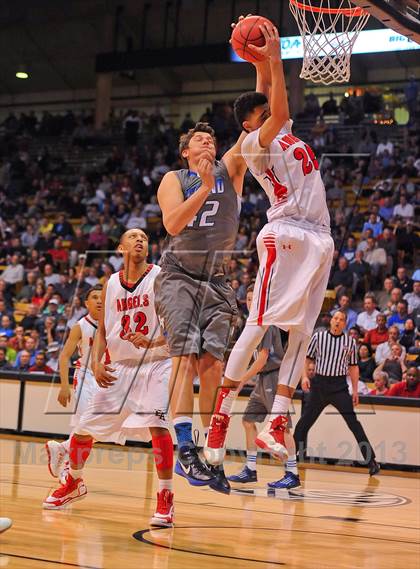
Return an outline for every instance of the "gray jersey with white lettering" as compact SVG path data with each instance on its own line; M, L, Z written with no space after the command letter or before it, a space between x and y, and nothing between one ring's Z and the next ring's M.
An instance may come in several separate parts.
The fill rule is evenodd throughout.
M233 252L239 225L240 200L235 191L224 161L216 161L214 170L215 186L209 194L206 201L191 222L176 236L168 236L165 245L161 264L163 269L180 269L199 277L225 274L224 267L230 259ZM184 199L188 199L201 186L201 181L198 175L188 169L182 169L175 172L181 184Z

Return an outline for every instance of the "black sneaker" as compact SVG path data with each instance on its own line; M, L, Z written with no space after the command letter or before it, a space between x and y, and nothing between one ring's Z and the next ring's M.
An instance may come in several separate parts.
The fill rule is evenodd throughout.
M213 466L213 465L208 467L215 476L215 479L209 484L210 488L218 492L226 494L230 494L231 488L229 482L226 477L224 471L223 465Z
M380 465L375 461L377 460L373 459L369 462L368 466L369 470L369 475L372 476L373 476L379 473L380 471Z
M194 446L189 447L184 447L178 451L178 459L175 466L175 473L187 479L190 484L194 486L202 486L207 485L215 479L215 475L199 457L197 448Z

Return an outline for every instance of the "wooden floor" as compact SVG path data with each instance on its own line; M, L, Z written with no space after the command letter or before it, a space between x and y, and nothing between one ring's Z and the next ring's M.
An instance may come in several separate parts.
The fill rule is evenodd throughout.
M194 488L181 478L176 477L176 529L149 530L148 520L155 506L155 480L151 454L138 449L96 448L85 474L88 496L65 511L46 511L41 508L42 499L54 484L47 471L46 460L41 441L1 439L1 515L13 518L13 527L0 536L0 568L33 568L68 567L127 569L238 568L243 569L283 567L310 569L368 568L373 569L419 569L419 478L412 476L384 475L371 480L364 471L310 468L302 470L305 485L292 496L286 494L267 497L266 482L280 477L283 471L276 465L259 466L259 482L227 497L207 489ZM236 472L241 464L230 461L226 468L228 473Z

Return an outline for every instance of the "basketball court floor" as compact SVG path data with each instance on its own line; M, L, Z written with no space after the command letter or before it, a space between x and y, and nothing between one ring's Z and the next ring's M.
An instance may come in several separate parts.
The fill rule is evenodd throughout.
M178 569L220 567L243 569L285 567L304 569L326 569L349 568L389 569L393 568L416 569L420 566L420 514L418 509L420 486L418 475L387 472L371 479L364 470L333 467L302 468L303 487L291 493L267 494L266 483L281 476L282 468L273 464L258 466L259 483L242 487L228 496L206 489L193 488L179 476L175 479L176 527L172 529L150 529L147 522L154 509L156 486L152 455L145 449L97 446L85 471L88 496L64 511L46 511L41 508L41 502L54 483L47 470L42 439L7 437L1 439L1 515L13 518L13 528L0 535L0 567L15 569L60 567L79 567L89 569ZM230 459L225 469L229 474L237 471L240 466L238 459Z

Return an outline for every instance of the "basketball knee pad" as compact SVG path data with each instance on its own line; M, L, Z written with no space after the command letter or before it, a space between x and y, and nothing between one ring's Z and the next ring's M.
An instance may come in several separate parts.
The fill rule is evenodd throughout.
M173 468L173 442L171 436L169 432L165 434L160 436L152 436L152 440L153 452L157 471L160 471Z

